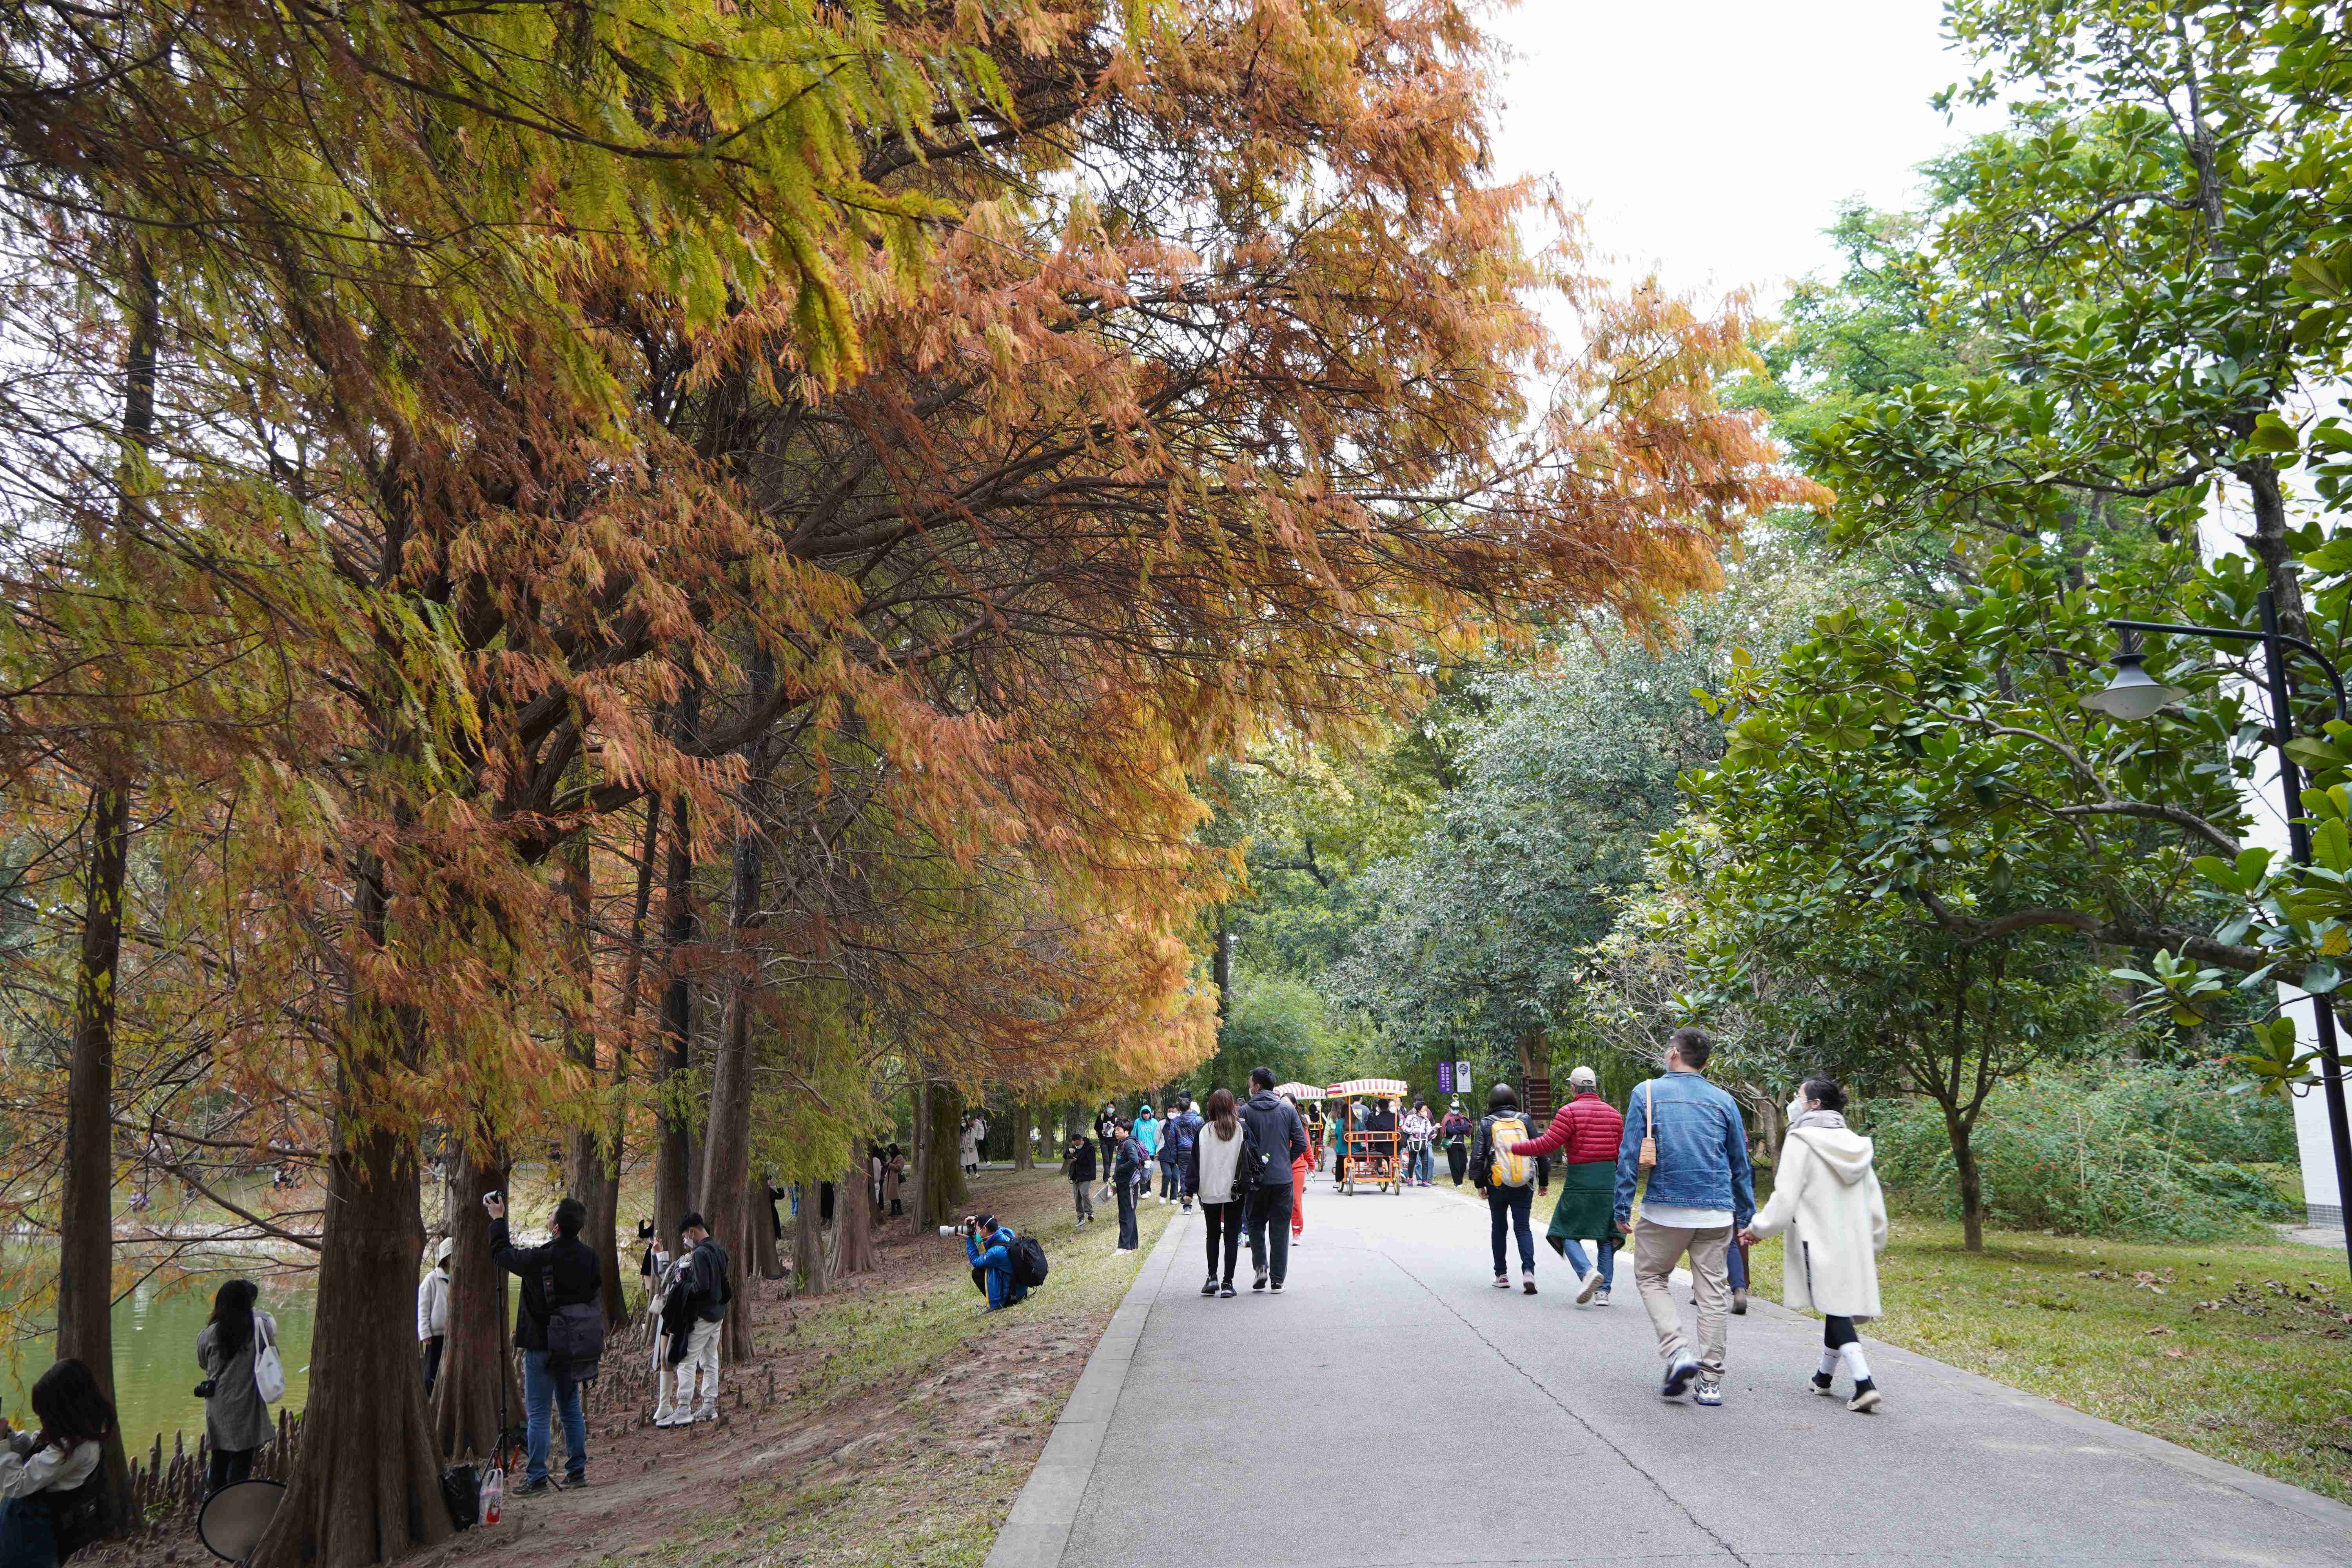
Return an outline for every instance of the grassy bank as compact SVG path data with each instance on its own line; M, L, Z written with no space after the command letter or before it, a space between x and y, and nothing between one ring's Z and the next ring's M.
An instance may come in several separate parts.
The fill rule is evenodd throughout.
M1865 1330L1869 1338L1885 1340L2233 1464L2352 1503L2352 1295L2343 1255L2296 1244L2217 1243L2143 1245L2043 1235L1988 1232L1984 1252L1967 1253L1958 1223L1896 1217L1881 1269L1886 1318ZM1756 1283L1766 1296L1779 1296L1781 1256L1777 1239L1753 1249Z
M1117 1253L1115 1215L1077 1232L1066 1184L1049 1168L1032 1173L986 1172L976 1183L972 1202L1043 1241L1052 1267L1048 1284L1021 1307L989 1316L971 1282L961 1242L892 1226L882 1241L883 1272L822 1299L781 1300L777 1286L755 1286L758 1359L740 1374L751 1387L774 1376L777 1399L717 1426L666 1433L637 1426L591 1433L591 1489L519 1502L497 1531L460 1538L425 1567L480 1558L504 1568L581 1568L584 1564L889 1565L893 1568L971 1568L982 1562L1103 1329L1174 1208L1148 1203L1141 1212L1142 1251Z

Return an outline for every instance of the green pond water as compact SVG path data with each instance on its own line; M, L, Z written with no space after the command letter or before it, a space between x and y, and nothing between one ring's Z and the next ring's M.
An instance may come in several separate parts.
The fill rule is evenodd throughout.
M204 1375L194 1357L194 1341L210 1316L213 1296L222 1283L240 1272L260 1284L257 1306L276 1320L288 1384L283 1407L299 1414L307 1397L310 1347L313 1323L313 1292L306 1276L274 1273L266 1266L238 1269L233 1266L170 1281L150 1278L116 1303L111 1320L119 1419L132 1456L143 1455L159 1433L168 1456L175 1432L184 1432L191 1450L204 1431L204 1402L191 1392ZM22 1325L0 1368L0 1408L19 1426L36 1426L26 1392L54 1357L53 1320ZM11 1245L6 1260L16 1266L35 1258L32 1249Z

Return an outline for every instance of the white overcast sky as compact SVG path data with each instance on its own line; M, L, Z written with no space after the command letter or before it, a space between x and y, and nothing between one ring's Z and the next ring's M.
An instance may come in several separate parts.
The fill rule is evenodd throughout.
M1488 16L1488 26L1516 52L1504 80L1497 173L1551 176L1571 205L1584 207L1591 247L1618 259L1611 273L1657 271L1670 287L1707 296L1747 286L1769 310L1790 278L1832 267L1835 254L1820 235L1849 195L1885 208L1910 204L1916 164L1999 116L1969 110L1953 124L1927 105L1928 96L1968 74L1968 61L1942 46L1937 0L1524 0Z

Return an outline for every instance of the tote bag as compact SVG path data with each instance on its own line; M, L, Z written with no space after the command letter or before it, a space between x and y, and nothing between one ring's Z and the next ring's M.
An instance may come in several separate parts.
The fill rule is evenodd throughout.
M254 1379L257 1392L264 1402L274 1405L281 1401L286 1392L287 1383L281 1360L272 1334L257 1315L255 1324Z

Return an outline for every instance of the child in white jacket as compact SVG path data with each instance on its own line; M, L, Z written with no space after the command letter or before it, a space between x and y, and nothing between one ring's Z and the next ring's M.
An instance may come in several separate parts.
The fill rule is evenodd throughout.
M1817 1394L1832 1396L1834 1374L1842 1363L1854 1381L1847 1409L1862 1414L1874 1410L1881 1402L1853 1324L1882 1314L1874 1256L1886 1246L1887 1218L1882 1190L1873 1165L1874 1143L1845 1127L1845 1092L1833 1079L1817 1075L1801 1085L1802 1113L1794 1118L1776 1167L1773 1195L1738 1238L1744 1244L1785 1230L1783 1304L1822 1313L1824 1351L1811 1384Z

